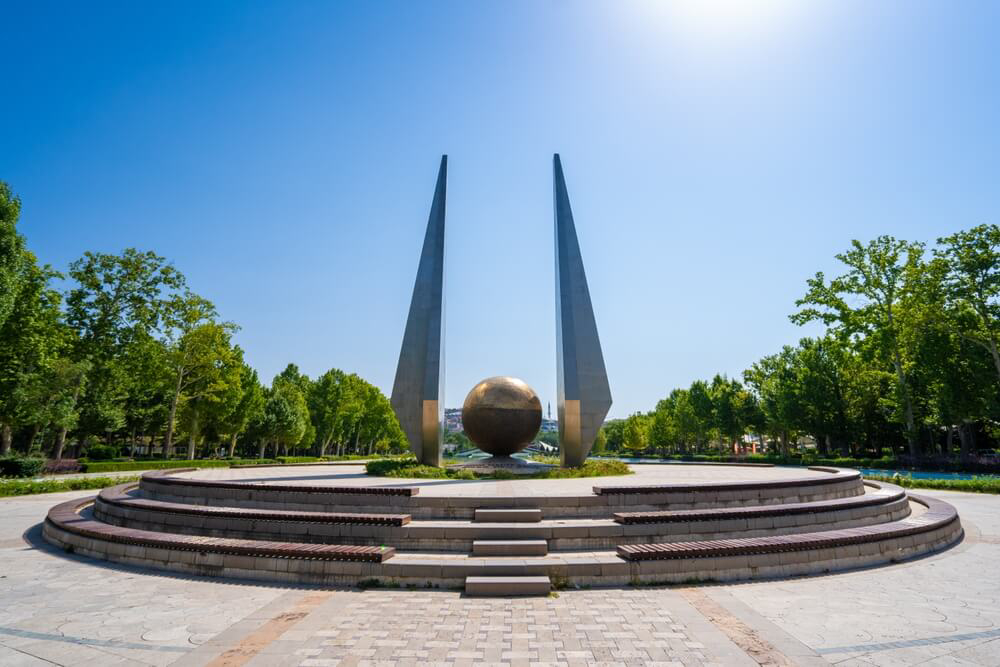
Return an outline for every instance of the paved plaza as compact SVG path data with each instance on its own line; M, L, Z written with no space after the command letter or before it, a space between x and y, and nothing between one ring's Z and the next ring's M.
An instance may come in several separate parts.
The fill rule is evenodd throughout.
M89 493L77 492L0 500L0 546L3 562L0 584L0 665L391 665L444 664L659 665L1000 665L1000 497L927 491L957 506L967 533L964 542L945 553L894 566L822 577L702 587L565 590L548 598L476 599L454 591L389 589L339 590L254 584L171 575L105 564L58 552L40 540L39 525L50 505Z
M346 464L328 465L308 464L301 466L251 466L239 468L204 468L174 475L178 477L218 481L256 482L278 482L291 485L351 487L356 486L398 486L419 487L419 496L469 496L538 497L590 495L594 487L636 486L782 480L790 480L823 474L791 467L678 464L631 465L632 475L559 479L489 480L425 479L380 478L368 476L362 464Z

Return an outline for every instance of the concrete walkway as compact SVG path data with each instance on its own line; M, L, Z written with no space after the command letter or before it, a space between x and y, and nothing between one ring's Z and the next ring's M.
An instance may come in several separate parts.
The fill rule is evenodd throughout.
M1000 665L1000 497L942 492L921 492L945 498L959 509L968 534L964 543L946 553L892 567L821 577L759 583L685 588L598 589L560 592L556 598L474 599L453 591L403 590L326 590L181 577L106 565L53 550L40 540L38 525L51 505L90 491L0 499L0 665L303 665L543 664L668 665Z

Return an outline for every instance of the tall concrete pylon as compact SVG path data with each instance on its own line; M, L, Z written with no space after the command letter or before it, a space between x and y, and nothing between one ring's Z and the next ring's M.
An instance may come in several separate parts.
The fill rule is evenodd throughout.
M444 341L443 334L444 302L443 297L445 222L447 178L447 155L443 154L417 272L390 402L417 460L422 464L440 466L442 451L444 399Z
M561 460L562 466L577 467L583 464L589 453L612 403L611 394L584 267L560 158L556 153L553 158L554 188L557 363L557 406Z

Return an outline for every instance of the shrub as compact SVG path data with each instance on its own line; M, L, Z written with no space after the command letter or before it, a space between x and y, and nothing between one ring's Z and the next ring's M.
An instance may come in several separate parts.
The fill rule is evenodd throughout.
M581 468L553 468L537 476L545 479L575 478L626 475L633 473L626 463L615 460L601 460L587 459Z
M98 473L123 472L145 470L180 468L204 468L227 467L232 465L269 464L278 463L273 459L230 459L222 460L216 459L194 460L164 460L120 462L85 462L83 472Z
M520 475L504 470L499 470L491 474L480 474L468 469L440 468L418 464L414 458L373 461L366 464L366 472L373 476L410 479L418 478L441 479L484 479L503 480L526 479L557 479L623 475L633 473L626 463L616 460L600 460L588 459L581 468L553 468L530 475Z
M388 459L372 461L366 464L366 471L368 475L377 476L387 476L391 473L406 468L411 468L417 465L416 459L411 457L396 459Z
M918 479L897 474L892 476L884 475L873 475L865 476L865 479L890 483L907 488L947 490L980 493L1000 494L1000 478L994 477L976 477L968 480L958 479Z
M0 459L0 477L20 478L37 476L41 473L45 460L41 458L33 458L18 456L7 456Z
M84 467L78 459L51 459L46 461L43 468L43 472L47 474L62 474L80 472Z
M107 445L94 444L88 447L86 454L89 460L98 461L108 461L115 458L118 454L117 448Z
M106 477L88 478L31 480L27 479L9 480L0 480L0 497L7 496L16 496L90 489L99 489L127 482L139 480L137 475L129 477Z

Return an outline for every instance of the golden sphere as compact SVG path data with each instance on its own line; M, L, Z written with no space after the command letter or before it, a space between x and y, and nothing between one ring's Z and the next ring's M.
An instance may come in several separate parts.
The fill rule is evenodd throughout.
M496 456L509 456L525 448L537 434L542 421L542 407L536 392L523 381L512 377L500 376L486 379L477 384L468 394L462 408L463 427L468 437L483 451Z

